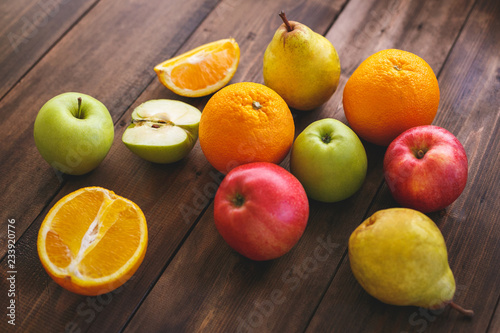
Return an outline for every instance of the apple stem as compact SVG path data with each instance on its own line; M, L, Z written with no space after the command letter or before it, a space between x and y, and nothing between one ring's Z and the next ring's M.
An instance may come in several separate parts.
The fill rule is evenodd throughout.
M423 150L419 149L421 150L418 150L417 154L417 158L420 159L422 159L423 158L425 154Z
M449 304L452 308L456 310L462 314L469 317L473 317L474 316L474 312L473 310L469 310L465 309L452 301Z
M283 21L286 27L288 32L294 31L293 30L293 29L290 24L287 18L286 17L285 12L282 10L279 14L279 15Z
M81 114L81 110L82 98L80 97L78 97L78 105L77 118L82 119L80 118Z

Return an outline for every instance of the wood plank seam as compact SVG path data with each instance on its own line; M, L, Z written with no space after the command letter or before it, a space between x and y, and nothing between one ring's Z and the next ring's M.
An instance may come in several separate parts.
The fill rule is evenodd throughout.
M453 53L455 51L456 45L463 32L470 20L470 18L475 8L477 7L478 1L475 1L467 14L465 19L448 52L444 60L441 65L437 75L438 79L440 77L447 64L450 57ZM485 151L495 151L495 149L491 149L492 146L496 146L498 144L493 140L488 143L487 147L485 147ZM489 321L487 332L491 327L494 317L494 311ZM496 121L494 125L493 133L498 133L498 121ZM495 310L499 308L500 296L496 303ZM480 162L480 164L477 168L481 170L481 164L488 162L485 160ZM462 285L457 285L457 292L460 287L465 287ZM497 135L493 134L492 137L497 139ZM383 180L381 184L383 186L384 182ZM375 195L374 200L378 197Z
M338 12L333 18L329 25L327 27L325 31L322 35L325 36L335 23L346 7L350 2L352 0L348 0L343 3Z
M497 301L496 305L489 322L488 324L487 331L488 333L492 329L492 325L495 317L495 313L498 311L500 304L500 295ZM497 333L495 332L494 332L492 333Z
M280 331L275 329L287 327L286 331L314 331L321 327L331 327L331 331L347 331L349 325L367 330L388 331L394 330L421 331L428 329L433 332L445 327L450 329L445 331L466 331L467 326L457 320L442 324L448 314L448 310L439 318L432 312L427 312L433 319L418 317L420 319L428 319L425 326L419 327L410 316L411 311L417 312L422 309L393 309L380 304L363 291L353 276L349 266L347 239L352 227L363 220L370 212L396 206L394 202L389 200L390 194L383 177L380 176L381 166L380 159L383 155L382 149L376 149L372 146L366 147L368 152L376 151L371 169L376 171L371 174L370 185L365 192L371 195L363 195L355 201L365 207L365 212L350 213L349 205L354 211L357 207L348 203L326 207L316 205L319 211L334 211L330 213L319 214L311 216L311 222L322 222L324 227L316 228L303 238L302 246L295 252L290 260L286 258L269 265L260 265L245 261L225 247L213 225L213 197L210 193L217 191L217 187L210 185L210 190L205 190L204 185L215 182L209 172L216 174L205 159L198 145L182 165L158 167L147 164L126 154L126 150L120 142L110 154L112 162L106 161L107 166L97 171L108 170L110 175L121 171L117 166L126 165L114 162L121 161L130 162L129 170L134 170L133 178L120 176L112 179L130 181L126 186L95 175L79 179L65 177L64 182L59 182L51 175L53 182L38 198L36 208L24 220L26 227L19 241L25 260L24 271L30 271L34 278L23 282L24 299L19 304L26 304L28 311L20 311L22 324L27 330L36 330L39 323L44 323L47 318L55 319L43 327L68 328L68 324L73 323L83 331L139 331L143 330L158 331L227 331L236 325L227 322L243 319L252 326L249 313L260 311L265 320L251 331ZM103 310L104 306L100 310L94 311L91 318L82 314L80 305L88 306L87 302L96 298L80 298L76 295L70 295L46 278L45 273L40 269L36 253L31 246L36 238L35 234L46 210L62 194L75 187L81 187L90 182L104 185L110 184L122 191L134 194L136 199L143 200L145 210L151 214L151 235L155 234L156 238L150 253L154 254L143 265L143 270L129 280L136 280L125 289L122 297L118 296L112 305ZM412 21L412 12L408 10L400 11L401 17L412 22L404 22L404 35L398 35L397 29L391 29L391 24L386 15L378 16L368 33L362 23L350 24L359 28L353 34L353 39L342 38L357 47L345 48L351 51L351 55L356 54L355 61L361 60L363 52L377 50L381 47L396 47L406 49L413 47L412 41L416 40L425 60L429 58L438 77L447 84L442 95L450 97L441 107L443 112L436 122L440 126L447 128L461 138L465 138L463 144L468 146L471 152L478 148L487 152L498 150L499 144L498 138L500 123L497 115L497 106L492 107L493 103L498 103L497 95L500 79L500 72L495 54L496 48L481 42L475 43L475 33L480 41L483 33L479 28L485 27L478 23L477 11L487 14L490 10L483 8L484 1L468 0L458 16L459 8L446 6L444 10L434 1L429 1L425 9L417 8L424 14L429 14L438 7L436 17L442 17L453 21L452 27L441 26L432 20L428 26L425 15L418 15L419 19ZM444 226L453 250L452 261L458 262L454 267L461 267L463 272L470 272L458 280L456 296L462 291L470 299L474 299L473 295L478 289L493 295L488 297L488 306L477 312L476 322L480 319L482 331L498 332L500 325L500 314L499 309L500 293L495 284L494 273L497 269L482 270L478 260L474 264L469 261L472 256L466 259L468 251L455 251L462 245L481 248L483 252L478 256L481 260L487 258L490 264L494 264L500 253L497 246L492 250L486 249L465 239L473 236L461 236L460 231L465 230L476 231L465 227L460 228L461 222L473 222L476 227L481 228L479 209L484 209L486 216L499 213L494 207L498 191L493 187L498 179L494 169L500 161L495 157L474 153L470 155L474 162L474 186L470 187L478 190L473 192L479 195L475 198L471 195L466 195L467 205L458 204L446 212L436 213L437 223L442 222L440 227ZM128 86L118 90L122 95L115 94L121 101L114 103L113 114L116 140L128 124L132 108L147 100L155 98L176 98L173 93L167 93L163 86L154 81L155 77L150 71L151 57L147 67L141 62L143 72L139 73L142 77L135 88ZM224 23L232 13L213 12L216 8L230 10L237 0L224 1L216 0L210 3L205 16L198 15L196 24L189 20L191 28L172 46L166 47L167 43L161 43L172 33L164 34L162 40L156 39L161 45L160 52L155 48L153 61L167 50L172 56L212 37L212 31L216 34L221 34L214 25ZM322 266L317 259L314 267L320 267L319 273L315 275L311 265L301 266L306 263L311 263L310 259L316 259L310 251L317 244L313 242L317 235L333 236L337 230L342 238L334 239L339 245L333 255L334 259L328 259L328 266ZM342 35L342 24L336 25L335 22L339 16L349 20L352 12L347 5L347 1L360 10L363 6L356 1L344 0L343 5L335 7L337 11L347 9L344 15L322 15L321 31L328 26L325 35L331 30L336 30L333 35L338 37ZM255 55L249 68L242 65L238 81L251 79L257 82L261 79L257 64L259 52L249 53ZM316 111L316 115L320 114L339 119L343 117L341 94L323 110ZM49 66L45 66L51 56L61 54L59 47L37 60L38 67L49 68L43 72L47 73L58 62L50 61ZM24 80L16 81L15 87L3 101L9 101L20 92L27 95ZM420 35L423 26L423 35L440 35L441 28L449 28L450 33L443 33L444 38L431 38L431 48L427 48ZM298 291L286 278L298 278L293 271L297 267L309 276L300 280ZM488 230L480 235L490 235L485 242L494 243L498 234L494 230L494 224L488 223ZM384 44L373 42L367 46L361 43L367 39L377 40L380 34L383 42L384 30L390 33ZM281 300L287 299L289 305L282 306L283 302L276 303L272 293L277 290L283 294ZM252 38L263 39L261 34L248 30L236 34L243 38L246 32ZM41 77L36 75L37 67L32 67L29 74L25 74L28 82L34 77L40 82ZM301 116L294 112L294 117L299 126L309 122L307 116ZM248 36L240 45L243 50L247 50L245 42L250 44L249 49L257 50L256 45L250 43ZM475 221L467 221L468 215L466 211L470 206L474 211ZM478 101L462 104L455 104L456 97ZM204 99L186 101L202 109ZM375 5L373 13L387 13L387 8ZM482 108L475 105L483 105L482 95L490 116L478 111ZM163 178L146 177L151 170L157 176L174 173ZM475 75L484 71L483 65L487 61L488 74ZM183 215L182 204L189 208L187 217ZM472 127L476 120L482 125L477 131ZM145 180L140 189L134 181L138 179ZM274 302L271 310L261 308L270 302ZM346 73L355 68L353 60L350 66L346 66ZM75 34L70 34L59 45L65 44ZM358 39L361 28L368 37ZM488 292L485 286L488 281L494 281ZM449 83L456 85L461 89L448 89ZM152 185L151 179L155 179L163 187ZM334 218L335 214L344 211L343 218ZM165 230L179 231L171 237ZM346 294L353 291L349 288L354 288L356 298ZM301 308L301 302L308 305L298 312L295 307ZM466 25L470 22L474 22L475 26L472 30ZM495 114L492 121L483 121L491 118L491 110ZM193 200L198 194L203 195L203 199ZM467 49L472 46L474 51L467 55ZM495 43L489 34L489 39L484 39L491 43ZM486 76L489 85L481 83ZM359 17L365 18L375 17L367 14ZM280 164L286 168L288 164L287 160ZM488 117L476 119L476 114ZM403 26L395 19L397 28ZM460 70L461 64L469 71ZM46 175L52 170L45 167ZM337 225L333 222L349 221ZM489 276L492 280L485 280L483 276ZM21 200L22 203L30 203L30 200ZM412 51L417 53L419 49L414 47ZM486 49L486 57L480 54ZM468 80L471 76L480 80ZM170 228L170 224L176 224L176 228ZM220 18L211 22L215 15ZM106 7L100 5L95 11ZM184 302L191 306L183 308ZM116 309L125 309L121 314ZM336 20L328 25L332 17ZM205 20L209 21L207 25L202 25ZM430 324L435 318L438 323ZM348 73L342 79L346 82ZM289 275L279 275L291 271ZM488 18L492 15L478 16ZM164 216L171 213L174 217ZM391 38L393 32L397 38ZM491 4L495 1L485 0ZM483 283L482 289L477 285ZM155 322L163 324L154 326ZM488 130L482 133L483 127ZM193 36L194 32L202 32ZM125 94L129 97L121 99ZM493 299L497 293L497 301ZM462 58L467 60L464 65ZM85 25L85 20L79 25ZM301 131L296 127L296 133ZM164 251L166 245L169 251ZM479 305L474 310L480 310ZM162 308L164 303L169 305ZM74 47L79 43L72 43ZM23 66L22 73L27 66ZM194 265L202 269L193 268ZM355 299L349 303L348 299ZM462 284L468 281L469 285ZM272 20L266 18L265 22ZM439 51L426 51L435 49ZM135 60L144 58L140 56ZM46 203L48 197L52 198ZM6 259L4 255L0 260ZM473 94L468 93L473 89ZM481 206L484 199L485 205ZM330 40L334 43L335 38ZM190 13L185 14L191 17ZM301 6L296 7L301 10Z
M345 259L348 254L348 250L346 247L341 258L337 264L335 269L329 281L318 300L318 301L313 310L304 327L303 333L304 332L306 332L318 309L323 300L326 295L330 285L332 284L334 279L341 267Z
M141 306L155 286L163 274L163 273L167 268L175 257L183 245L202 217L213 201L214 198L210 199L210 203L206 206L193 223L183 237L173 252L171 256L153 282L151 283L141 299L136 306L127 319L120 331L124 331L127 327L135 315L137 311Z
M56 175L60 181L58 189L54 193L46 202L46 203L29 225L17 238L16 242L18 242L21 238L31 226L41 215L47 208L64 187L67 182L64 174L54 169ZM102 0L97 0L77 21L59 38L57 40L36 62L10 89L0 98L0 102L10 91L16 87L17 83L21 81L29 72L33 68L40 62L49 51L53 49L62 38L82 19ZM114 122L115 132L117 127L120 128L119 122L123 116L137 101L144 92L157 78L156 76L152 76L148 83L144 85L144 87L124 110L122 113L119 113ZM178 55L178 53L190 38L198 29L194 29L186 38L182 44L180 44L176 51L173 53L172 58ZM214 10L213 8L200 22L200 26ZM0 257L0 263L4 260L6 253ZM223 0L218 0L219 5ZM208 204L204 209L205 209L210 205Z
M175 257L180 249L188 238L194 229L205 213L212 204L215 197L211 197L196 218L174 251L169 259L165 264L161 271L156 278L153 283L151 283L146 292L141 299L134 310L130 315L120 331L124 331L127 327L133 318L137 311L141 306L158 281L161 277L163 273ZM323 35L325 35L333 25L344 9L349 1L346 1L342 6L337 15L333 17L331 22L328 26ZM150 82L138 96L131 105L132 105L140 98L142 94L147 88L156 78L153 78ZM180 49L183 45L187 43L192 35L197 32L201 28L196 28L179 48ZM222 2L222 0L220 0L211 12L216 12L217 9ZM203 23L207 18L211 14L208 14L205 19L200 22L199 27L201 27ZM118 120L127 112L130 107L130 105L118 119ZM177 55L178 51L177 50L172 57L175 57ZM345 256L347 252L346 250L343 256ZM340 263L343 261L340 261L338 267L340 267Z
M495 314L500 310L500 294L495 305L495 306L492 312L487 328L486 332L490 332L491 327L495 318ZM493 136L494 138L498 138L498 133L500 132L499 128L500 128L498 121L495 125L495 130L493 131L494 135ZM492 140L488 145L488 147L486 147L486 151L496 151L489 148L494 145L493 144L494 140Z
M441 67L436 75L439 81L441 74L441 73L445 67L454 48L466 25L469 20L471 14L475 8L479 0L475 0L471 8L467 14L465 19L456 37L451 46L450 50L446 56Z
M126 329L138 310L153 288L161 277L163 273L167 268L172 261L176 256L178 251L191 234L194 229L198 224L201 219L204 215L207 209L211 206L213 201L213 196L208 202L198 215L195 221L191 226L179 245L177 246L176 250L172 255L167 264L163 267L162 271L157 278L154 284L153 283L146 293L148 294L144 296L140 303L134 310L134 311L128 319L124 326L120 329L122 330ZM340 12L339 15L335 15L332 19L328 27L332 26L340 15ZM347 2L341 7L342 11L346 6ZM202 28L200 23L200 27L195 30L197 31ZM327 28L323 34L324 35L328 30Z
M67 182L64 178L64 175L62 175L56 171L58 177L61 181L58 190L50 198L35 219L31 222L29 227L25 229L23 233L19 237L17 241L19 241L21 238L34 222L42 214L44 210L48 208L53 199L57 196ZM156 76L153 76L151 79L144 87L137 96L124 110L117 118L114 122L114 126L116 127L123 116L134 104L149 86L156 80ZM186 39L177 49L172 57L175 57L184 44L185 44L196 30L195 29ZM56 43L53 44L47 52L49 52L71 29L74 25L72 25L70 29L69 29L58 39ZM101 0L97 0L97 2L77 20L76 24ZM200 22L200 26L209 15L211 12ZM42 56L30 69L34 67L43 57ZM0 259L0 263L5 258L5 254ZM27 71L19 81L26 75L29 71ZM204 210L210 205L208 203ZM8 90L10 91L15 85ZM220 2L223 0L219 0L219 4ZM6 93L4 96L8 94Z
M96 7L95 6L102 0L96 0L85 12L72 23L64 33L59 36L59 38L50 45L38 58L18 79L12 86L8 88L2 96L0 96L0 102L16 87L19 82L23 80L26 75L50 52L67 34L69 32L92 10Z
M381 188L383 185L383 181L381 181L380 186L379 184L377 191L375 192L379 192ZM443 66L444 62L443 60L441 63L441 66ZM451 50L451 46L452 48L451 44L449 50ZM365 214L366 216L366 211ZM345 256L345 251L344 254Z
M16 245L22 238L24 234L25 236L26 231L33 225L38 218L40 218L47 207L54 199L59 193L63 187L65 183L59 183L59 187L55 193L47 200L47 204L46 205L33 220L21 235L16 240ZM6 251L0 258L0 263L2 263L7 255Z
M348 254L348 248L346 247L343 254L341 258L337 264L335 269L329 281L325 286L325 288L322 293L314 309L306 323L303 332L306 332L309 326L315 315L315 314L327 293L327 292L335 277L339 271ZM364 213L362 221L360 223L368 218L369 213L374 204L376 198L381 191L383 187L384 181L382 181L379 186L368 207L365 213Z
M436 75L439 81L439 79L448 59L454 48L462 32L468 21L470 16L474 9L476 5L478 0L476 0L472 6L467 14L465 19L462 24L445 58ZM346 259L346 255L348 252L347 247L342 258L339 262L330 280L322 294L315 308L305 326L304 331L305 332L309 326L325 296L328 290L340 268L342 264ZM386 180L382 179L378 187L377 191L373 197L365 212L363 220L367 218L370 211L374 203L377 198L378 193L382 190L385 181ZM490 321L490 323L493 319L493 315Z

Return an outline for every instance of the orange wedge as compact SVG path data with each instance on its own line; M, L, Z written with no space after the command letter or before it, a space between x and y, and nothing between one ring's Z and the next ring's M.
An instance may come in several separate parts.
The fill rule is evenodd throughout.
M103 188L97 187L86 187L69 194L58 201L46 216L40 227L37 244L38 253L43 266L52 279L66 289L79 294L92 296L106 293L117 288L127 281L135 272L142 262L145 255L148 240L146 220L140 208L134 203Z
M239 47L235 40L231 38L217 41L203 45L188 52L158 64L154 69L157 74L160 81L163 85L178 95L189 97L199 97L208 95L215 92L227 84L235 74L239 63L240 53Z

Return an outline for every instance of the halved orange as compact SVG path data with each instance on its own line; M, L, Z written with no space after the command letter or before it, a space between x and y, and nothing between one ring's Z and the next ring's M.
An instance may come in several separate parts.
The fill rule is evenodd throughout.
M224 39L203 45L183 54L158 64L154 69L157 74L160 81L163 85L178 95L189 97L199 97L208 95L215 92L227 84L235 74L239 63L240 54L240 50L238 45L234 39Z
M84 295L97 295L106 293L117 288L127 281L136 271L142 262L146 252L148 237L146 221L144 214L136 204L106 189L98 187L86 187L71 193L59 200L49 212L42 223L39 232L37 244L38 253L43 266L52 279L67 290Z

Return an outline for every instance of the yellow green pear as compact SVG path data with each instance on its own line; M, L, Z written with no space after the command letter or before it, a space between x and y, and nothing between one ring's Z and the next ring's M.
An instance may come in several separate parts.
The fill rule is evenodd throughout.
M294 21L288 21L283 11L279 15L284 23L279 27L265 52L263 62L263 75L265 84L280 95L290 107L300 110L311 110L318 107L328 101L335 91L338 85L341 69L338 55L333 45L323 36L313 31L305 25Z
M376 212L355 229L349 240L349 258L352 271L356 279L369 294L385 303L402 306L417 306L430 309L437 309L449 305L470 317L474 312L466 310L452 302L455 291L455 279L449 266L446 245L443 237L439 229L433 221L425 215L415 210L404 208L393 208Z

